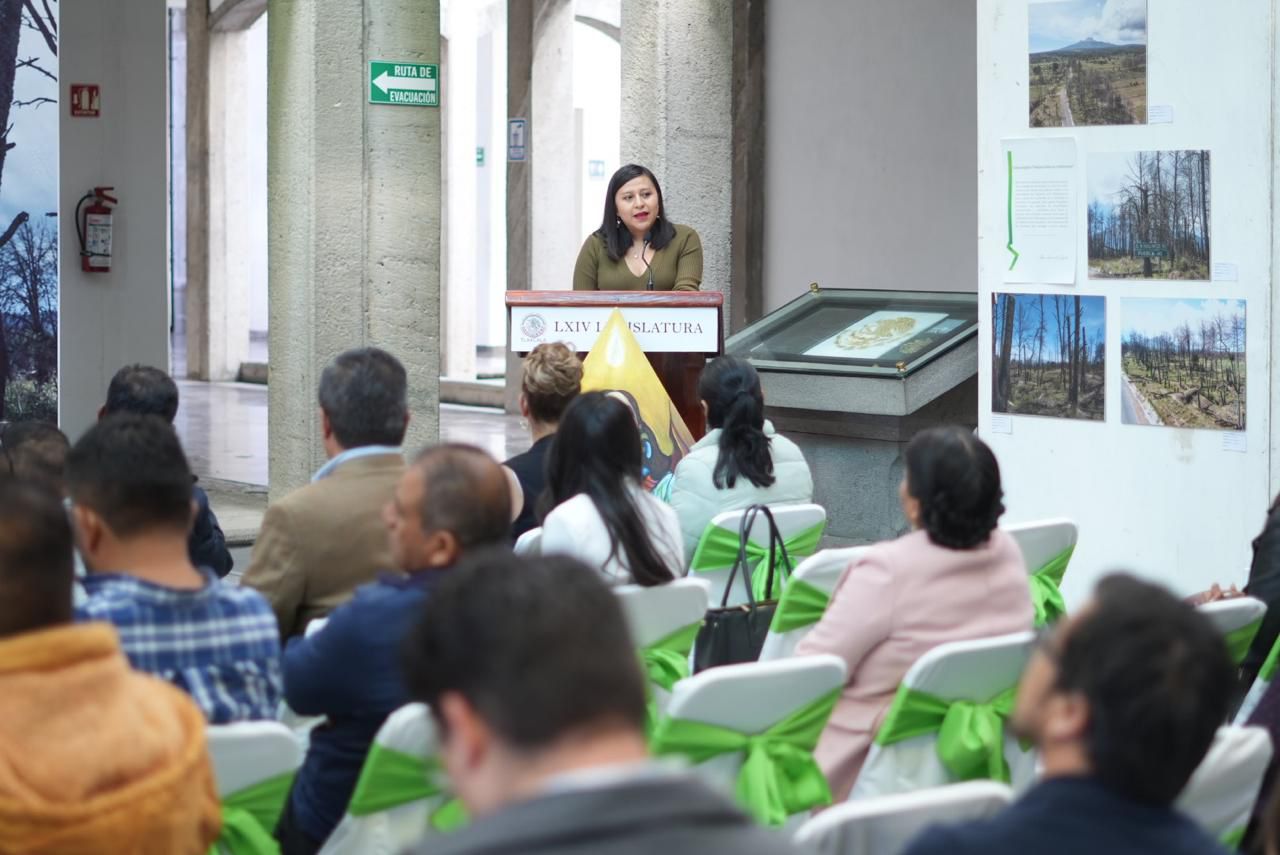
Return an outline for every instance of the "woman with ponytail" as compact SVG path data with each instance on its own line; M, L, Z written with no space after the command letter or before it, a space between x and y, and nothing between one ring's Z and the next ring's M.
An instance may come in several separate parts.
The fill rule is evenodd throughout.
M748 361L732 356L720 356L707 364L700 379L698 393L707 417L708 433L692 447L676 467L669 501L681 520L686 556L691 558L701 535L713 517L722 512L742 509L754 504L776 505L811 502L813 493L812 475L801 451L794 443L776 433L771 423L764 418L763 396L758 373Z
M668 582L685 572L679 522L673 510L641 487L642 467L641 437L629 406L602 392L594 391L577 396L564 412L547 455L546 488L542 496L542 554L568 554L600 570L609 583L654 586Z
M873 545L845 571L821 620L796 648L796 656L830 652L845 660L848 675L845 689L816 748L815 757L827 778L837 803L849 796L876 731L910 665L939 644L1031 630L1034 616L1026 567L1016 542L996 525L1004 510L998 464L991 450L967 428L949 426L924 430L913 438L904 452L905 476L898 491L909 534Z

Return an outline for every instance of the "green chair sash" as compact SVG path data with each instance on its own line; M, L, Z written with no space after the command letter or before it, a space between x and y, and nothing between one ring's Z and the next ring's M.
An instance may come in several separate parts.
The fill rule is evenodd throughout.
M646 690L648 696L646 730L651 735L660 718L651 688L655 684L669 693L678 681L689 676L689 656L703 623L699 621L674 632L641 649L640 658L648 680Z
M1278 665L1280 665L1280 636L1278 636L1261 668L1260 667L1258 678L1268 683L1273 681Z
M1233 662L1238 665L1243 661L1249 650L1254 638L1261 626L1262 619L1260 618L1251 623L1228 632L1225 637L1226 643Z
M1247 830L1247 826L1241 826L1230 829L1224 833L1219 841L1230 851L1235 852L1239 850Z
M1032 602L1035 610L1035 626L1043 626L1055 622L1066 613L1065 603L1060 590L1060 585L1075 547L1071 546L1053 557L1029 576Z
M370 749L347 810L352 816L361 817L385 811L407 804L440 795L444 792L438 782L443 770L437 758L422 758L376 744ZM460 800L455 798L439 806L430 817L430 825L438 831L450 831L467 824L467 814Z
M736 794L739 804L760 822L774 827L783 825L789 816L811 808L831 804L831 794L827 781L811 754L841 693L837 689L804 706L759 734L743 734L725 727L684 719L664 719L656 730L650 747L655 754L685 756L696 764L724 754L743 752L746 756L736 781Z
M739 549L739 537L737 532L709 525L701 537L691 564L691 570L697 572L720 569L733 566L737 560ZM775 567L775 577L782 581L794 568L795 561L815 553L826 525L824 521L784 539L791 566L781 566L781 560ZM746 546L747 558L751 565L751 579L753 596L758 600L774 599L773 592L767 590L769 549L749 540Z
M698 621L674 632L641 649L640 655L649 681L667 691L671 691L675 683L689 676L689 656L703 622Z
M233 855L279 855L280 849L273 833L291 788L295 773L291 771L262 781L222 798L222 828L209 853L229 853Z
M816 624L822 617L831 598L828 593L801 579L791 579L785 587L772 620L770 630L776 633L784 633Z
M1004 754L1004 723L1012 713L1017 687L1006 690L987 702L950 701L901 685L886 717L875 737L875 744L886 746L922 735L936 734L938 758L955 781L986 779L1010 783L1010 770Z

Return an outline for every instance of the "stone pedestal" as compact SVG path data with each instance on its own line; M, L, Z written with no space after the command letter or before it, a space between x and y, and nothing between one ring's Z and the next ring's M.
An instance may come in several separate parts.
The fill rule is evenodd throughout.
M977 401L977 376L973 376L909 415L901 416L840 413L766 406L766 413L778 430L799 445L814 475L815 492L814 501L828 510L827 536L844 544L865 543L895 538L909 529L901 511L897 491L904 472L903 449L918 431L947 423L976 427Z
M407 0L364 5L346 0L271 0L269 35L269 257L271 378L269 406L270 486L272 498L305 483L323 461L316 394L319 375L327 361L346 348L375 344L398 356L408 370L411 420L406 446L412 450L437 438L440 353L440 269L441 145L439 108L369 103L368 60L439 63L439 4Z

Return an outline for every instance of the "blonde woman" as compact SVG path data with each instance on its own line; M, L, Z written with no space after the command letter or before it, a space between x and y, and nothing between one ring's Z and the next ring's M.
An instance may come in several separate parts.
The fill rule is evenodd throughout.
M545 459L562 414L570 402L579 394L583 371L581 362L574 351L565 344L557 342L537 345L525 358L522 364L521 392L519 398L520 412L527 422L532 444L528 450L507 460L505 465L518 481L523 497L513 497L518 512L512 525L513 539L538 525L534 509L546 483Z

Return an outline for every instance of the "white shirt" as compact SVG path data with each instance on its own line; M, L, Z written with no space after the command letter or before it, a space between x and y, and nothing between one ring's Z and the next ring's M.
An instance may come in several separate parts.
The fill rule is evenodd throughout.
M591 498L585 494L578 494L555 507L546 517L542 526L541 553L570 555L599 570L611 585L629 584L633 581L624 556L610 557L611 541L602 519ZM679 519L674 510L657 498L637 487L632 487L631 491L655 549L664 560L674 576L683 575L685 568L684 550Z

